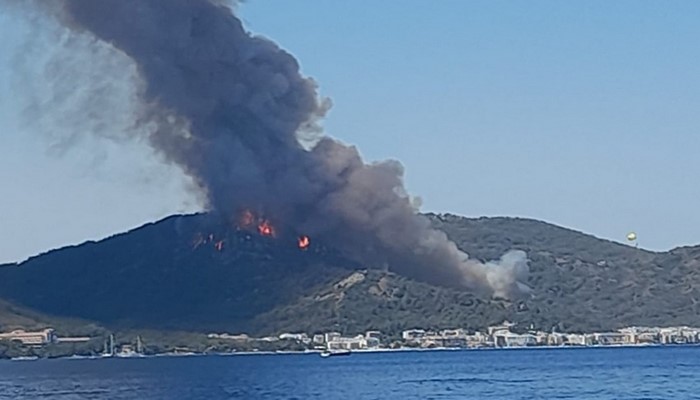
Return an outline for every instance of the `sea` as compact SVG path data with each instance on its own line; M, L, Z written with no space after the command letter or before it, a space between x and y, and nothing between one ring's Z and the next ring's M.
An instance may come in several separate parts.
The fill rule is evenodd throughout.
M0 399L287 399L291 400L316 399L577 399L700 399L700 347L644 347L640 348L584 348L391 352L381 353L354 353L349 356L322 358L315 354L162 357L127 359L68 359L21 361L0 361Z

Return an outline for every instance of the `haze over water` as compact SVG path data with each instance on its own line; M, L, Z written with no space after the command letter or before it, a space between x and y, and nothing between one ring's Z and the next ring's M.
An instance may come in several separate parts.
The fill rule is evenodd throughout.
M46 398L59 400L78 399L301 399L540 399L683 399L695 398L700 388L700 348L694 347L660 348L546 349L422 352L371 353L324 359L315 354L297 355L226 356L136 359L11 361L0 362L0 399L23 399Z

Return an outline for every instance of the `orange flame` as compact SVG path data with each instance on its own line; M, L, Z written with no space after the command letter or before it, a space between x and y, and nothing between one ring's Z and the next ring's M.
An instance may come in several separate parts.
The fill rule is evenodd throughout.
M275 230L273 226L271 225L269 221L265 220L263 220L258 226L258 230L261 235L274 237L275 235Z
M309 247L310 243L310 240L308 236L303 235L298 238L298 247L303 250L305 250Z

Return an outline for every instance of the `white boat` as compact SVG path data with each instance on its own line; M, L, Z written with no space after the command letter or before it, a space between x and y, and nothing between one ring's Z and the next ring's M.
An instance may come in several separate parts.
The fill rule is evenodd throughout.
M20 357L15 357L11 358L11 361L33 361L38 359L40 357L34 356L18 356Z
M100 358L98 357L93 356L75 355L76 354L67 357L62 358L64 359L69 360L78 360L91 359Z
M120 349L115 355L116 357L123 358L129 358L138 356L138 353L129 345L122 345Z
M116 353L116 357L124 358L128 358L145 357L142 353L142 346L140 336L137 336L137 342L136 349L131 345L125 345L121 346L120 351Z
M101 355L101 357L107 358L109 357L113 357L115 354L115 350L114 335L110 334L109 338L109 342L105 341L105 343L104 347L105 347L104 351Z
M348 356L352 353L348 350L335 350L333 351L325 350L320 353L320 357L325 358L337 356Z

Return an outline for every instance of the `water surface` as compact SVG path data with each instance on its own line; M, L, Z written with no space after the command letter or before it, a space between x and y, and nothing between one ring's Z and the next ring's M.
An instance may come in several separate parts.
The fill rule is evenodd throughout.
M0 361L0 399L311 399L631 399L700 399L700 347L545 349L370 353L324 359L316 355L281 355L169 357L132 359Z

